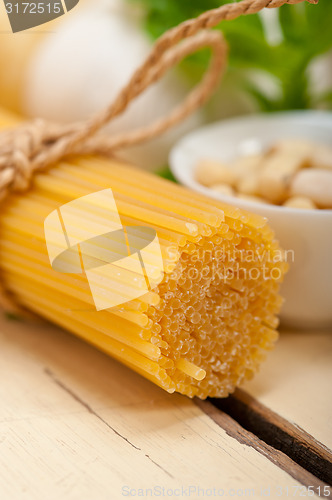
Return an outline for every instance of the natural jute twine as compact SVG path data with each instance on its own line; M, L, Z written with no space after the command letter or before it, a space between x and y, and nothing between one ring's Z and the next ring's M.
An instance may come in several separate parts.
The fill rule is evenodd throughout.
M59 161L67 155L89 153L109 155L117 149L145 142L163 133L187 117L207 101L215 89L226 66L227 46L220 32L206 29L214 27L222 21L235 19L242 15L255 14L265 8L276 8L286 4L298 4L304 0L243 0L237 3L227 4L204 13L198 17L184 22L168 31L157 40L145 62L141 65L113 102L104 110L86 121L66 126L57 126L41 120L34 120L12 130L0 133L0 202L13 192L23 192L28 189L34 174L45 169ZM168 70L176 65L185 57L205 47L210 47L213 54L210 65L202 80L181 104L167 116L148 126L132 132L111 136L96 135L107 123L124 112L131 102L152 84L160 80ZM0 283L0 304L6 311L17 312L18 308L12 298ZM305 0L314 5L320 0Z

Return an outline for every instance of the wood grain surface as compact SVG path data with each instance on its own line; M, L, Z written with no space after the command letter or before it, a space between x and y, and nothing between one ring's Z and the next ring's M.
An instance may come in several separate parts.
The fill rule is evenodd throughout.
M179 395L170 395L78 339L48 324L27 324L1 319L0 324L0 498L6 500L99 500L118 499L150 492L183 497L199 498L223 491L225 496L248 496L278 498L285 496L301 497L306 491L299 481L244 440L245 432L241 431L242 437L232 435L192 401Z
M280 451L297 464L300 465L300 470L294 469L293 477L300 479L302 483L308 485L312 484L312 476L303 475L302 467L325 483L332 486L332 452L327 447L320 443L312 436L298 426L286 420L241 389L237 389L234 394L228 398L222 399L214 399L213 404L215 407L234 419L239 425L269 446L268 456L272 458L276 452ZM279 457L277 452L275 460L280 463L280 467L286 470L293 470L293 465L285 463L284 457Z
M290 422L300 427L317 440L331 450L332 446L332 392L331 388L332 376L332 331L318 332L299 332L282 331L279 340L274 351L269 354L267 360L261 367L260 373L251 381L243 385L243 389L264 405L271 409Z

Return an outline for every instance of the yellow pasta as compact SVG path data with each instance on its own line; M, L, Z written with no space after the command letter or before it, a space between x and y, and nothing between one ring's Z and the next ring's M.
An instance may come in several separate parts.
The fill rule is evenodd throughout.
M117 359L170 393L177 391L191 397L226 396L245 380L253 376L262 360L277 338L278 314L282 301L278 293L286 268L281 251L264 219L210 199L116 160L93 157L76 157L65 161L43 173L36 176L30 190L22 195L13 195L1 206L0 225L0 258L2 279L19 304L61 326ZM89 271L76 274L56 271L51 264L44 233L44 220L68 203L108 189L112 190L122 225L133 230L125 235L135 252L146 246L145 256L146 275L140 276L133 262L105 280L101 271L95 276L97 300L118 300L119 305L98 311L88 279ZM93 205L82 223L77 219L74 225L75 238L81 241L85 231L91 232L118 222L101 206ZM107 261L110 241L106 239L92 239L87 246L78 245L81 263L93 262L96 251L102 263ZM157 272L158 249L148 246L150 236L139 230L138 225L153 229L158 236L164 271L160 277ZM123 236L119 231L112 240L114 258L125 258L121 244ZM75 255L65 254L62 264L70 266ZM3 113L0 117L0 126L4 127L10 120ZM151 278L150 289L146 290L147 278Z

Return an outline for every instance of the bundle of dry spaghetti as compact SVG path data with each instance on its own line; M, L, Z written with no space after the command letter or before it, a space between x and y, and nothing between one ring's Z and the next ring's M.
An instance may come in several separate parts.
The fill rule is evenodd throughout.
M265 219L207 198L135 168L97 155L72 155L79 152L110 153L117 147L134 144L161 133L203 103L216 85L223 65L224 54L219 34L209 32L175 50L176 43L221 20L259 11L265 6L278 6L284 3L297 3L302 0L243 0L217 9L185 23L165 34L157 43L151 55L107 110L83 125L64 128L60 133L50 126L37 124L27 136L24 129L3 135L0 144L0 194L3 198L0 217L0 255L2 283L15 302L63 327L119 360L169 392L177 391L191 397L226 396L256 372L260 363L277 338L278 315L282 302L278 292L287 267L280 249ZM106 142L92 137L103 125L123 111L132 100L191 49L201 48L204 42L215 49L215 60L200 89L196 89L179 109L153 127ZM0 114L0 126L12 125L12 119ZM120 260L126 261L126 266L118 265ZM155 234L158 244L151 243ZM89 211L82 206L88 201Z
M177 391L190 396L225 396L244 380L254 374L266 351L272 347L276 338L277 314L282 303L277 291L286 266L278 256L280 251L264 219L221 204L147 173L115 161L93 157L78 157L57 165L45 173L36 176L31 190L23 195L12 196L3 204L0 220L0 255L2 278L19 303L81 337L132 368L169 392ZM135 299L105 310L96 311L86 275L59 272L51 267L45 240L44 222L53 211L74 200L111 187L124 228L141 225L154 228L158 236L164 263L163 279L157 286ZM106 292L126 297L126 287L133 286L129 276L122 274L120 278L107 276ZM107 214L89 211L94 224L107 224ZM88 233L87 219L78 218L77 229ZM136 282L139 289L141 276L137 272ZM106 252L109 240L104 243Z

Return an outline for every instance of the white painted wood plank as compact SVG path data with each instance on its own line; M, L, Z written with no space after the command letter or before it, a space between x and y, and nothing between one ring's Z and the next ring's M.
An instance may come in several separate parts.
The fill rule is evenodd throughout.
M269 354L267 361L262 365L260 373L242 388L266 406L286 419L302 428L323 444L332 450L332 392L331 388L332 374L332 332L295 332L283 331L274 351Z
M1 320L0 325L0 498L14 500L65 500L118 499L132 487L138 495L138 488L185 488L192 487L224 489L255 490L257 497L261 488L271 488L271 497L281 487L298 488L298 483L255 450L231 438L190 400L179 395L170 395L73 336L48 325L28 325Z

